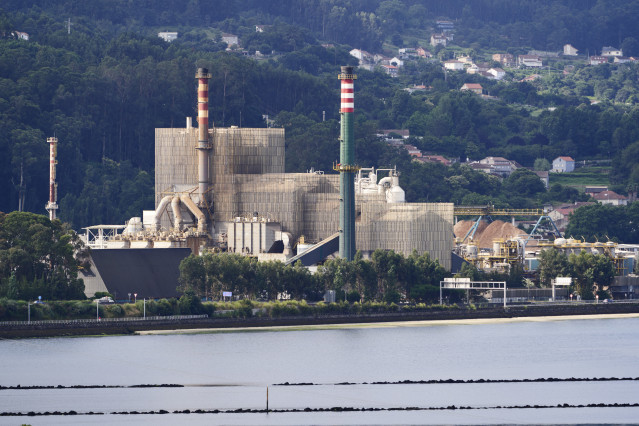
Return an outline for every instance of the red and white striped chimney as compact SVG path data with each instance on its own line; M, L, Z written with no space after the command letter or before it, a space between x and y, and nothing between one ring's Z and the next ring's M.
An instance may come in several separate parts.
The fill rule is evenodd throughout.
M211 148L208 137L208 95L209 91L208 80L212 77L207 68L198 68L197 72L195 77L198 79L198 143L197 147L198 153L198 181L199 203L201 207L208 207L209 187L209 151Z
M341 106L340 113L350 113L354 112L354 81L351 74L346 76L352 78L345 78L341 79Z

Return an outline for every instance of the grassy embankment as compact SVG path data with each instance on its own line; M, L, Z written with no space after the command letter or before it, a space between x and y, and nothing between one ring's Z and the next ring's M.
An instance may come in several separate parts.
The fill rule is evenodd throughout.
M550 186L557 183L565 186L569 186L577 189L583 192L586 186L609 186L610 184L609 177L610 167L594 166L577 168L574 172L568 173L550 173Z
M379 302L350 303L346 302L309 304L305 301L257 302L246 300L235 302L224 302L186 303L177 299L163 299L156 301L146 301L146 316L158 316L206 314L210 317L245 318L254 316L275 318L291 316L346 315L403 312L425 312L458 309L457 305L450 306L419 304L404 306ZM42 304L31 304L31 321L44 320L96 319L96 302L88 301L53 301ZM135 303L99 305L99 318L112 318L143 317L145 308L143 301L139 300ZM0 299L0 321L26 321L28 313L27 301Z

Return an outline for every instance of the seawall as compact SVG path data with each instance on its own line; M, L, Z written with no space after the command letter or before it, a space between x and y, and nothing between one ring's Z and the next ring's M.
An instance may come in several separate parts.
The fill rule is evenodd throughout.
M364 314L339 314L306 316L231 318L227 317L179 318L175 317L144 320L140 318L131 319L121 318L116 321L100 320L85 320L81 322L69 321L49 322L45 321L29 324L24 323L0 326L0 338L53 337L58 336L111 335L132 334L139 331L154 330L207 329L246 328L335 324L374 323L384 322L503 318L554 316L596 315L639 313L639 303L583 304L513 306L494 308L470 309L466 308L412 312L391 312Z

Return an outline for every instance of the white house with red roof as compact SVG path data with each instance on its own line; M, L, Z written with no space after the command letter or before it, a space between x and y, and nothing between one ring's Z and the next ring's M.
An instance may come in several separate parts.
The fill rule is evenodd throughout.
M575 160L568 156L560 156L553 160L552 167L552 172L557 173L566 173L574 171L575 167Z
M603 204L607 204L617 206L623 205L627 205L628 198L622 195L618 194L613 191L607 190L608 191L603 191L596 194L593 197L598 203Z
M482 88L481 84L475 83L466 83L459 89L462 91L470 91L479 95L483 94L482 93L483 88Z

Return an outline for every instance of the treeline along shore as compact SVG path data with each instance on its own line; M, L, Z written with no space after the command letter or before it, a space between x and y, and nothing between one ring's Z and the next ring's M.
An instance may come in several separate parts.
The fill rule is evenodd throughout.
M52 337L59 336L98 335L123 335L152 330L181 330L222 331L233 328L258 329L262 327L274 327L370 323L449 320L485 319L502 319L526 317L548 317L590 315L639 314L639 303L576 303L545 305L515 305L507 307L448 307L436 305L421 308L393 306L388 305L386 310L380 308L364 311L344 306L353 304L341 303L329 304L304 310L294 309L295 304L281 303L280 307L275 309L253 308L242 308L217 312L212 315L205 314L158 317L135 317L71 320L9 321L0 323L0 338ZM325 307L331 305L336 305L330 309Z

